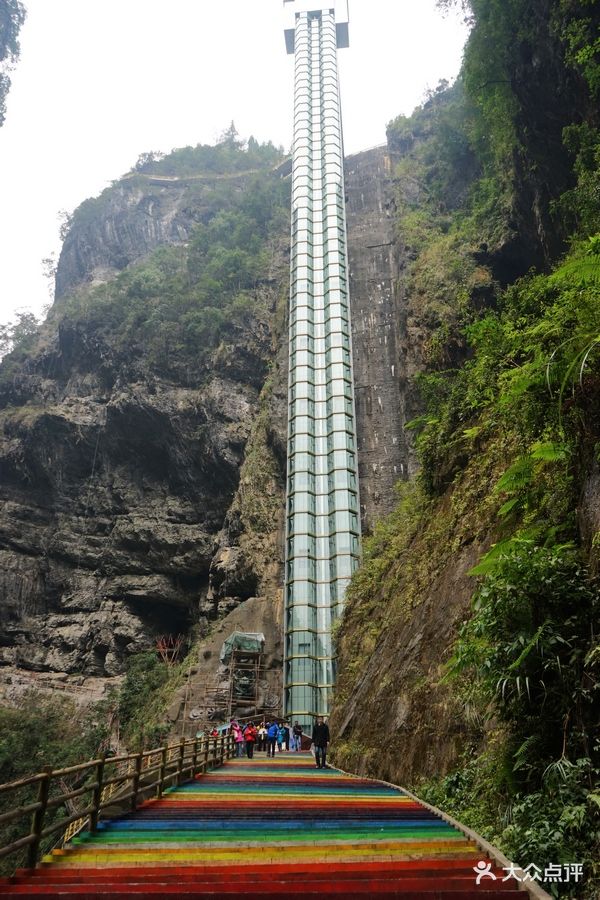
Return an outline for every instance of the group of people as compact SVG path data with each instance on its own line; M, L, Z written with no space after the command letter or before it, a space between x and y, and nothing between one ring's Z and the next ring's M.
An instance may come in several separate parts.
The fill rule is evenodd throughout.
M276 752L283 752L283 750L296 752L302 750L302 726L296 721L293 726L289 722L275 721L270 722L264 721L257 725L251 722L244 725L240 723L235 719L231 719L229 733L233 735L236 748L236 756L241 757L246 754L249 759L253 758L254 750L267 752L267 757L274 757ZM312 740L317 768L326 768L326 753L329 740L329 729L322 717L318 717L313 729ZM215 728L210 735L217 736L220 732Z
M230 723L230 731L233 735L236 747L236 756L241 757L245 752L249 760L253 758L254 749L267 752L267 756L275 756L275 747L280 752L287 750L297 751L301 750L302 734L302 728L297 721L292 727L288 722L275 721L271 722L263 721L257 725L251 722L243 725L233 718Z

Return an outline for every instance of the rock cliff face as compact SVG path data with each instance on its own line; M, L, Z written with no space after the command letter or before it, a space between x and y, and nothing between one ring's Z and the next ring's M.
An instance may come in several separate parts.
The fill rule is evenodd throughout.
M178 382L150 367L142 357L117 347L109 328L84 329L61 313L62 297L85 283L109 279L120 268L146 256L157 244L185 241L194 223L207 214L202 198L214 188L214 181L158 180L144 192L137 177L135 186L128 179L100 201L88 201L84 224L75 224L66 240L57 277L57 303L37 342L18 365L9 359L1 384L0 659L7 695L17 686L61 682L92 681L121 675L127 655L148 647L162 634L198 634L253 595L279 599L280 547L269 533L278 534L283 485L281 463L285 437L285 397L277 378L285 379L285 368L273 363L278 334L253 318L228 333L207 359ZM257 287L261 305L275 312L287 274L287 242L285 234L270 256L268 270ZM242 467L252 454L261 456L260 485L275 500L273 507L249 514ZM234 190L243 190L244 176L234 176ZM274 369L267 392L263 390L268 369Z
M405 438L404 423L413 415L407 413L407 382L405 377L406 335L406 319L402 280L403 248L398 245L395 234L394 191L391 175L391 162L386 146L349 157L346 161L346 191L353 347L360 485L363 526L369 529L380 516L390 512L395 502L394 485L400 479L407 478L415 467Z
M56 298L60 299L80 282L106 281L113 275L160 245L170 243L182 243L188 239L194 225L202 218L201 205L189 207L189 182L154 178L139 175L123 179L106 197L87 202L87 215L79 215L80 222L67 233L62 249L56 275Z
M75 213L66 234L56 272L56 299L60 300L81 283L103 283L128 266L146 256L157 247L169 244L186 244L196 224L210 220L218 206L216 191L220 180L225 181L236 191L242 192L251 172L239 173L200 174L186 177L138 173L128 175L94 199L86 200Z
M239 483L239 472L261 392L254 382L263 380L269 343L252 345L246 334L239 349L249 369L245 383L216 364L208 384L187 388L150 377L128 382L113 361L114 382L106 384L108 364L100 346L90 353L83 335L66 333L60 326L52 345L35 362L36 372L28 374L28 402L14 409L7 405L2 412L3 511L1 520L2 558L2 662L31 669L114 675L122 671L124 657L163 632L187 632L197 616L215 616L226 606L254 594L260 580L250 561L238 557L227 573L211 576L215 538L221 530ZM36 374L51 366L67 368L64 382ZM13 389L21 398L26 389L18 379Z

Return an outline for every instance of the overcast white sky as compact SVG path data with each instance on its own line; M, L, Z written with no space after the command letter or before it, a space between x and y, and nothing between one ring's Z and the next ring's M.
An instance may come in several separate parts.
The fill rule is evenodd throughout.
M0 130L0 321L6 321L17 308L38 311L51 299L42 271L42 258L59 253L59 211L70 211L131 168L141 152L214 142L233 119L240 135L290 147L293 63L284 51L282 0L103 0L24 0L29 13L21 34L21 58L13 74L5 124ZM431 0L350 0L350 48L339 53L346 153L357 152L385 141L385 124L400 113L408 114L441 78L453 79L458 72L466 31L459 14L444 18Z

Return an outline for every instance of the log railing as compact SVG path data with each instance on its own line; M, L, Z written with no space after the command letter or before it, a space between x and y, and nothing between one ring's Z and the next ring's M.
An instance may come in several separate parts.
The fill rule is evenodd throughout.
M180 784L185 780L220 765L234 754L234 742L231 734L217 737L199 737L137 753L115 756L104 756L62 769L44 768L40 773L0 786L0 802L6 811L0 814L0 826L10 825L30 817L29 831L5 846L0 846L0 859L27 848L27 867L35 868L45 839L64 831L63 843L85 828L95 832L101 816L110 817L109 809L113 807L117 815L125 809L135 810L139 802L155 797L160 798L167 787ZM54 820L49 814L79 797L84 808ZM35 798L23 803L19 793L35 791ZM65 792L64 779L72 780L71 786Z

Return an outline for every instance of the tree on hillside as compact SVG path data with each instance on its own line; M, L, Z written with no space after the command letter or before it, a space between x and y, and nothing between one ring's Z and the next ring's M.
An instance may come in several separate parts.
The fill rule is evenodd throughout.
M32 337L37 333L40 323L33 312L27 310L18 310L13 320L0 324L0 360L14 349L25 349L30 345Z
M239 134L236 128L233 120L232 120L229 127L223 131L217 141L217 145L220 146L224 145L233 149L242 149L244 142L240 139Z
M6 108L5 104L10 85L9 71L18 58L19 52L18 33L25 19L26 11L20 0L0 0L0 127L4 121Z

